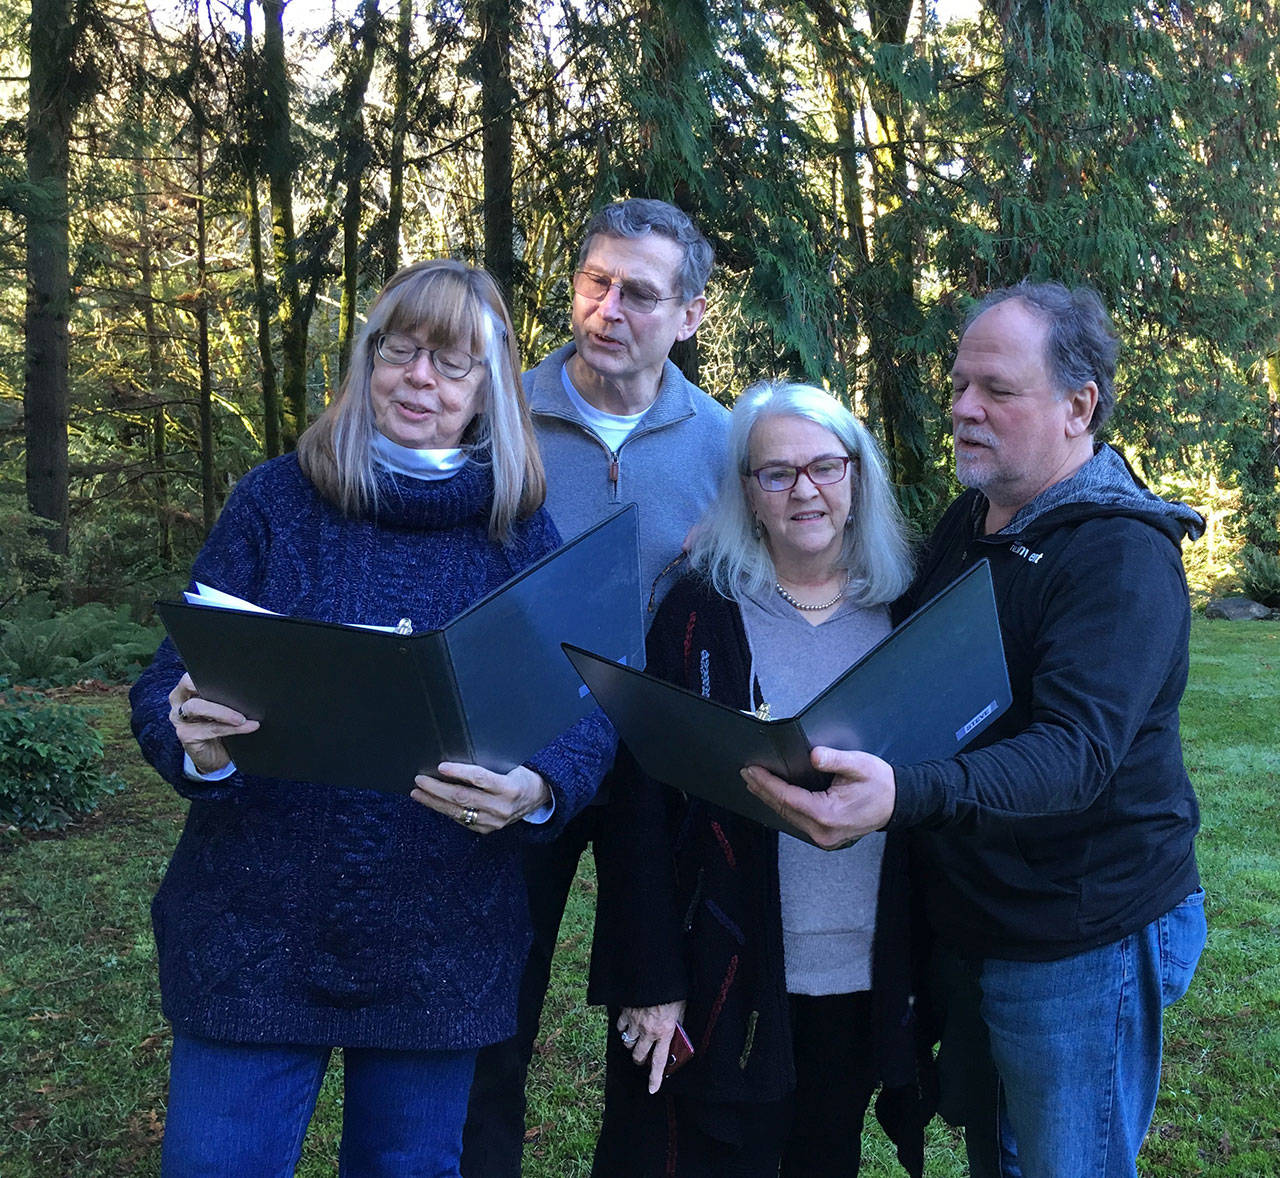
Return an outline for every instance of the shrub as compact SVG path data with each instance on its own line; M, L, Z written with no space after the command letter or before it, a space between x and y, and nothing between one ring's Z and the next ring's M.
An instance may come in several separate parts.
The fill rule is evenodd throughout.
M1247 597L1273 608L1280 608L1280 555L1249 546L1241 551L1241 583Z
M18 503L16 496L0 495L0 608L31 593L57 590L63 583L67 570L67 558L51 553L48 544L49 521L40 519Z
M159 642L162 632L133 622L125 606L113 608L94 602L62 613L55 613L47 595L34 593L16 605L0 626L0 675L14 682L45 686L70 684L89 677L121 683L135 677L151 658Z
M105 798L123 789L121 780L103 769L103 742L84 709L52 701L39 693L6 689L0 680L0 822L32 830L59 829L78 816L92 813Z

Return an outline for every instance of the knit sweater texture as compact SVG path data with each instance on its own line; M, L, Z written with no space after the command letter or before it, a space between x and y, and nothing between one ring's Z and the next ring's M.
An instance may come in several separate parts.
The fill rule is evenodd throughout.
M263 778L241 773L207 784L186 777L166 698L184 669L167 639L131 693L134 730L145 757L192 805L181 837L152 907L164 1013L186 1033L224 1041L318 1044L417 1050L475 1048L513 1033L516 992L530 934L520 863L524 840L552 838L594 792L613 751L613 732L597 712L528 760L552 788L556 811L544 826L522 822L484 837L402 795ZM486 536L493 483L488 467L471 461L450 479L430 482L383 473L378 504L365 518L351 519L320 497L291 454L258 467L240 481L196 561L192 578L282 613L315 620L391 625L408 616L417 628L436 628L558 545L558 534L544 510L521 522L503 547ZM501 651L494 651L494 674L504 674Z

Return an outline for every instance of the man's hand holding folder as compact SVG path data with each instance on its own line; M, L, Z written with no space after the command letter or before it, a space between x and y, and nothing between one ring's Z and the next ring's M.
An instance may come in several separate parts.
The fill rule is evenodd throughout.
M808 835L816 845L826 850L838 849L869 833L883 828L892 816L896 798L895 778L892 766L880 758L862 751L844 751L819 746L812 749L811 762L817 771L834 777L825 791L810 791L784 781L760 766L748 766L742 770L742 776L751 792L775 810L782 818Z

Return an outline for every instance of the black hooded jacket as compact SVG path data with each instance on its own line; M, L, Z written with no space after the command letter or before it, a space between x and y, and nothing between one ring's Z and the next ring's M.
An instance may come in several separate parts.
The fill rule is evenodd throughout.
M1199 821L1197 802L1182 761L1178 711L1188 671L1189 602L1179 547L1184 536L1198 537L1203 525L1195 511L1149 493L1117 452L1104 445L1075 476L1048 489L994 535L981 534L988 502L973 490L955 501L931 536L904 611L926 600L977 560L990 560L1013 696L1011 709L966 751L953 759L895 767L898 797L889 830L911 828L925 906L937 939L962 955L1051 961L1115 941L1142 927L1180 902L1198 883L1193 844Z

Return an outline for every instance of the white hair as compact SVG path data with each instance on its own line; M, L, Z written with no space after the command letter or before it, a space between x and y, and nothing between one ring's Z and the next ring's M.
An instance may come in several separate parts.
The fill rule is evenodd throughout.
M806 419L833 433L851 459L851 506L838 565L849 574L848 599L861 606L891 602L907 588L913 574L910 529L896 501L879 448L872 436L848 409L821 388L793 382L761 382L746 389L737 400L732 413L728 461L718 495L701 520L690 555L690 564L708 578L720 594L736 600L743 592L758 594L772 589L777 576L766 544L757 536L746 490L746 479L750 477L750 443L752 430L762 418L791 416Z

